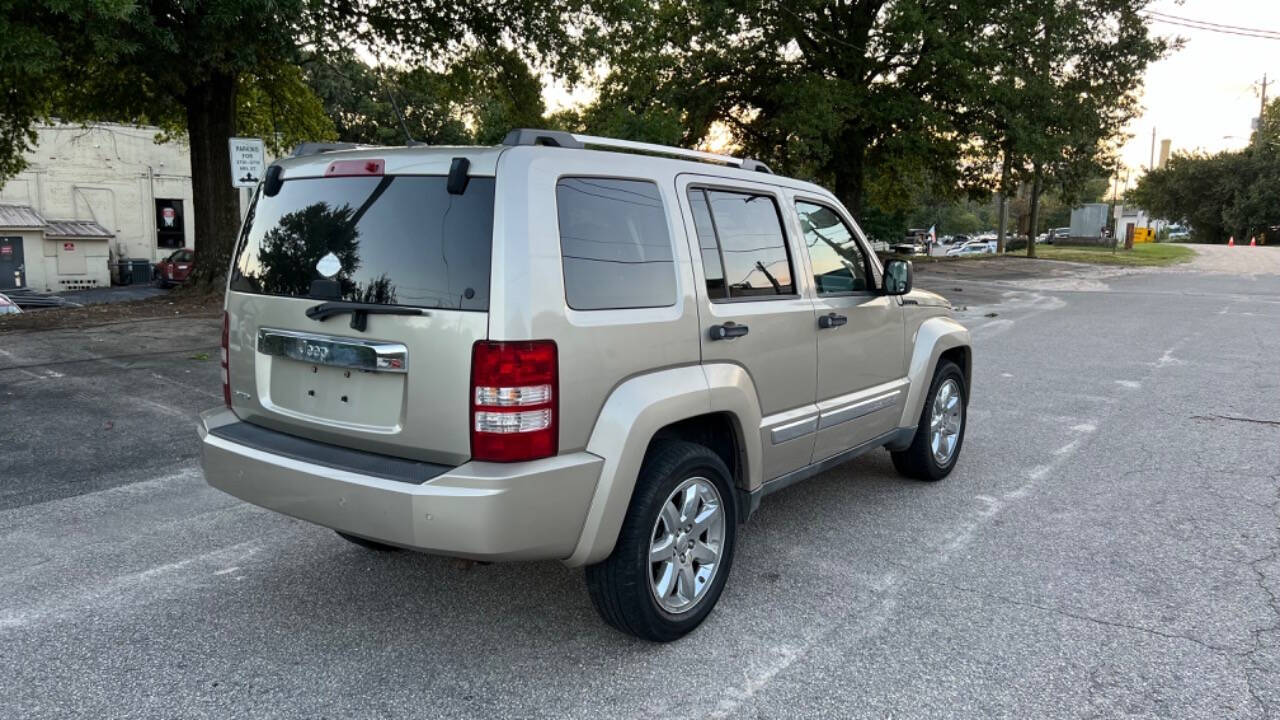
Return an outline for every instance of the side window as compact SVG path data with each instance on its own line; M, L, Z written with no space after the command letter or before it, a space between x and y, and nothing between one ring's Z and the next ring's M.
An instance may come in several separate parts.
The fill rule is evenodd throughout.
M870 289L871 285L868 280L866 259L851 230L835 211L825 206L797 200L796 207L813 268L816 288L819 294L828 294L864 291Z
M649 181L581 177L560 179L556 193L566 299L570 307L579 310L617 309L671 306L677 299L675 263L666 214L657 185Z
M766 194L694 188L690 193L708 287L708 295L713 299L786 295L795 294L791 263L777 206L772 196ZM705 209L707 217L699 217Z

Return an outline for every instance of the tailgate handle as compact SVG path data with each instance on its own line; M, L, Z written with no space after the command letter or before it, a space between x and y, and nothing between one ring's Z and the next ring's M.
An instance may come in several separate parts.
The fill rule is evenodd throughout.
M373 372L407 373L407 347L403 344L319 335L283 330L259 328L257 340L257 351L262 354L281 357L315 365L333 366Z

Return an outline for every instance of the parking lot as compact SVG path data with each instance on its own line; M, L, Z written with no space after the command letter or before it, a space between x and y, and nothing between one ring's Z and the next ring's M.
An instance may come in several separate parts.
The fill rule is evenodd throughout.
M323 529L247 505L204 485L197 461L196 414L220 402L216 315L0 334L0 716L19 718L452 717L1269 717L1280 709L1280 403L1280 248L1211 248L1187 267L1135 270L1004 259L920 268L916 284L949 296L974 335L974 377L967 437L957 471L938 485L902 480L882 450L768 498L745 530L725 593L707 623L682 641L656 646L618 634L600 623L587 598L582 572L551 563L476 566L426 555L370 553Z

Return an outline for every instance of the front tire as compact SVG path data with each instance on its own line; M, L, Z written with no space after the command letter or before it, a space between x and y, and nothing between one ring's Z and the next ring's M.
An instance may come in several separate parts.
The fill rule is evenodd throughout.
M613 553L606 560L586 568L586 582L594 606L607 623L623 632L651 641L668 642L679 638L696 628L714 608L729 574L736 543L736 501L728 469L718 455L702 445L680 441L658 441L647 453Z
M926 398L912 443L907 449L890 453L895 467L903 476L926 481L938 481L947 476L954 467L960 454L967 422L967 388L963 372L955 363L944 360L938 364Z

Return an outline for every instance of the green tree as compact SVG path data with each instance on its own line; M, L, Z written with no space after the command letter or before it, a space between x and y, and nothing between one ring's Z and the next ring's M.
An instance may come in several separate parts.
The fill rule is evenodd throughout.
M0 0L0 98L0 183L25 168L24 153L32 148L35 141L34 124L52 114L54 97L63 89L69 58L111 57L125 49L123 44L109 30L125 18L133 7L133 0ZM56 28L73 25L79 29L77 33L59 33Z
M1280 144L1271 133L1280 128L1280 100L1268 105L1263 125L1250 145L1239 151L1229 151L1210 155L1198 153L1176 153L1165 165L1142 176L1126 198L1156 216L1176 222L1189 224L1198 240L1220 243L1232 236L1242 239L1266 232L1268 243L1280 239Z
M404 69L393 66L370 66L349 52L303 60L307 80L321 99L325 112L335 125L336 137L344 141L377 144L401 144L406 138L395 110L399 110L409 133L415 141L437 144L496 144L512 128L544 125L545 106L542 97L542 84L525 59L513 50L499 47L476 48L444 72L420 66Z
M627 137L692 145L704 140L715 123L726 126L733 142L748 154L787 174L812 177L828 185L860 217L867 198L887 214L901 215L903 199L918 182L929 182L942 192L957 192L963 180L960 162L968 137L959 123L964 107L980 101L983 82L975 47L992 20L985 1L969 0L942 3L913 0L794 0L782 3L729 0L689 3L678 0L650 0L622 4L607 11L612 70L601 85L601 102L580 116L588 130L604 129Z
M1054 189L1064 204L1074 204L1086 196L1090 180L1105 174L1117 139L1138 108L1138 96L1145 67L1169 48L1167 41L1151 36L1140 12L1147 0L1009 0L1001 3L981 51L991 74L987 101L972 110L971 119L979 139L977 146L990 167L1001 167L994 184L1004 199L1019 182L1030 186L1027 234L1034 238L1042 226L1040 201L1046 189ZM998 240L1003 250L1004 223L1002 213ZM1035 257L1035 243L1027 243L1027 255Z
M337 136L333 122L327 115L320 99L308 84L300 68L292 63L277 63L248 71L240 77L237 91L236 124L238 133L243 136L262 137L269 153L278 157L302 142L336 140Z
M39 41L38 49L3 63L16 65L30 89L54 88L59 111L73 118L122 117L186 129L190 149L196 242L201 245L194 276L207 281L221 275L226 269L239 220L238 195L229 182L228 138L238 134L239 95L245 76L261 74L279 79L282 66L300 61L304 47L322 56L344 47L361 46L405 60L446 65L477 47L507 46L546 62L564 61L576 44L566 28L585 27L568 16L578 5L556 0L516 0L502 4L449 0L428 4L406 0L330 3L319 0L145 0L123 3L110 0L40 0L34 5L6 0L6 24ZM34 99L4 119L2 158L20 153L32 123L52 106Z
M446 75L421 66L405 70L389 66L371 67L349 50L324 56L308 56L301 64L308 83L321 100L325 113L333 122L337 139L347 142L384 145L404 144L406 138L394 108L398 107L410 134L417 141L435 144L465 144L471 139L458 107L452 100L453 91Z

